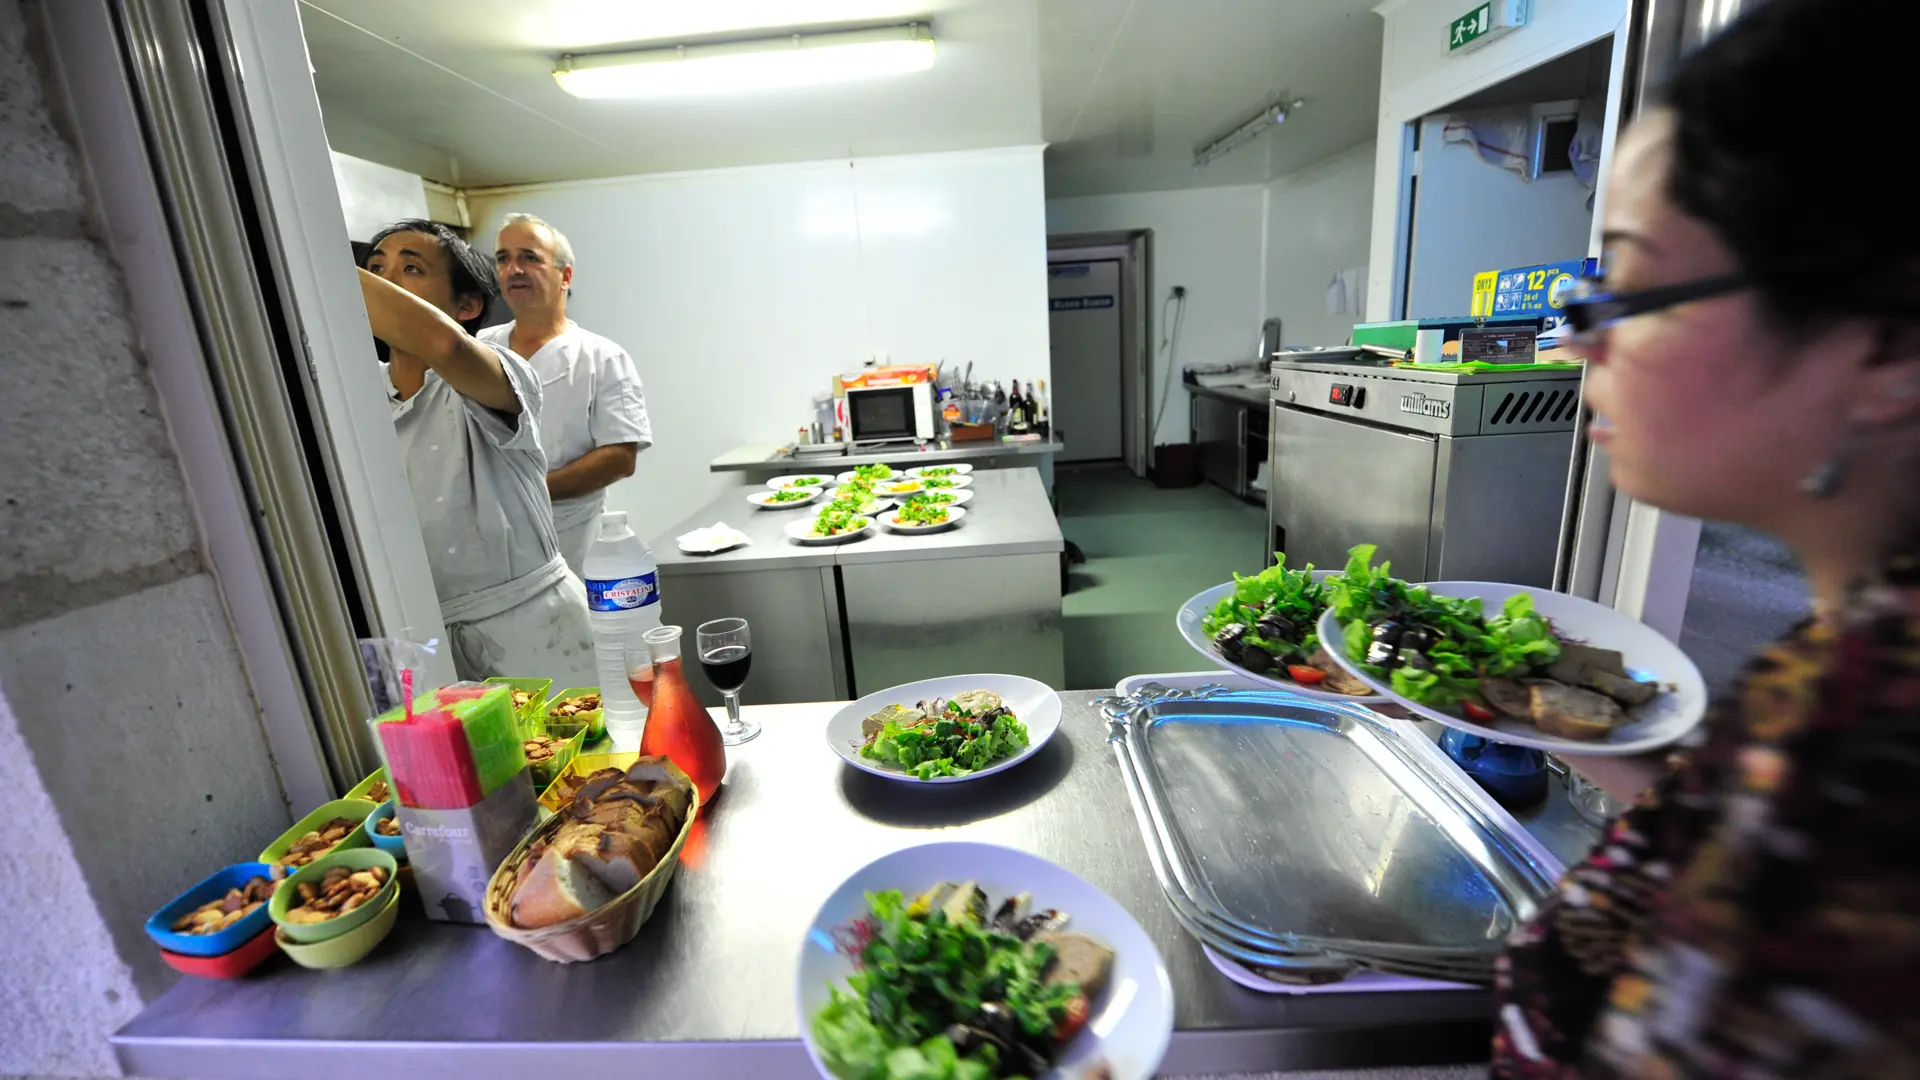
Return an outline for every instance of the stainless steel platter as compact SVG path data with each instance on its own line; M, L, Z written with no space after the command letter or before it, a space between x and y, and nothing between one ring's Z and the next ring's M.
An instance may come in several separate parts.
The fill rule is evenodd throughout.
M1351 704L1309 699L1281 691L1175 690L1149 686L1128 697L1104 699L1110 737L1156 877L1182 925L1206 945L1272 979L1299 982L1331 982L1363 969L1455 981L1487 982L1510 930L1534 914L1553 888L1559 865L1412 726Z

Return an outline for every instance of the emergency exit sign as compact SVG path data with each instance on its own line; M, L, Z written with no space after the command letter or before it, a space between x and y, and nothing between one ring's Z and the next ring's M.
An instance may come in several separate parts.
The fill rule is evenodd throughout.
M1448 53L1467 51L1480 46L1526 24L1529 16L1529 0L1489 0L1452 21L1448 28Z

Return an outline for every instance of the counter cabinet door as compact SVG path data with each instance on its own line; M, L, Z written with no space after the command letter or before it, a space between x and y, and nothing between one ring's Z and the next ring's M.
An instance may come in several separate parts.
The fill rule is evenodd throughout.
M1391 560L1396 572L1411 580L1424 580L1428 554L1436 453L1435 437L1402 432L1276 405L1271 414L1269 500L1274 542L1292 567L1311 562L1321 569L1343 567L1350 547L1363 543L1377 544L1376 561Z

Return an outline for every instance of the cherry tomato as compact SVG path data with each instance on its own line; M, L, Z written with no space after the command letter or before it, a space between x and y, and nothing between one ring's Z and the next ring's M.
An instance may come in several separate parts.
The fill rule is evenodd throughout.
M1492 709L1476 701L1469 699L1462 702L1462 711L1470 719L1483 722L1495 720L1497 715Z
M1064 1014L1054 1032L1055 1043L1063 1043L1069 1040L1084 1027L1090 1017L1090 1002L1084 994L1077 994L1066 1003Z
M1304 665L1289 665L1286 670L1293 681L1303 685L1314 685L1323 681L1326 677L1326 673L1317 668Z

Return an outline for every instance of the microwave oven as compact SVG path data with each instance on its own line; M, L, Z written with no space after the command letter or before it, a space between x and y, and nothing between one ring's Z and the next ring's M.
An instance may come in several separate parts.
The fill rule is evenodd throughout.
M844 390L848 429L848 441L856 444L890 442L931 442L935 437L935 417L932 384L925 382L869 387L849 386Z

